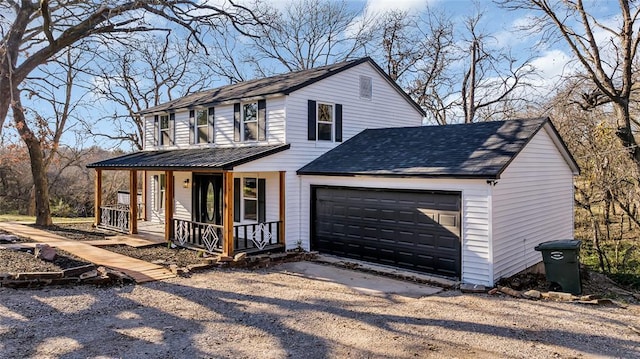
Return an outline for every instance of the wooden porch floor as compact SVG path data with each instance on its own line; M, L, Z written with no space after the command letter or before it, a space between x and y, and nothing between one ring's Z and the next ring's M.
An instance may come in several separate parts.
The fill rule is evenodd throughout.
M87 261L123 272L132 277L137 283L141 283L170 278L175 277L175 275L164 267L141 260L116 253L103 249L91 244L91 241L75 241L35 228L17 223L7 222L1 222L0 229L13 234L31 239L37 242L44 243L73 254ZM142 238L134 238L138 244L144 244L142 241L153 244L153 242ZM126 244L124 239L122 244Z

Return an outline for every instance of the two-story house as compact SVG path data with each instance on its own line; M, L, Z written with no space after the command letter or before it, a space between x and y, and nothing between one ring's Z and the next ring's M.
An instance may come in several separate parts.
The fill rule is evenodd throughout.
M543 241L573 237L573 176L580 171L549 118L543 118L443 126L421 126L424 112L369 57L322 67L244 82L190 95L141 112L145 120L145 150L92 164L96 171L96 224L136 234L140 216L147 231L150 225L160 228L165 240L231 256L234 252L300 248L452 277L468 282L488 285L540 262L541 257L533 248ZM137 188L138 171L144 172L141 206L106 207L101 198L101 177L104 170L125 170L130 172L130 188Z
M143 111L145 123L145 146L143 151L92 164L100 180L102 170L127 170L131 172L131 188L136 188L136 170L145 172L142 213L132 215L128 209L108 208L96 212L96 223L133 233L137 231L137 217L164 226L165 236L181 244L190 244L229 255L240 250L263 249L278 246L309 248L309 244L300 241L300 178L295 171L322 154L367 128L420 126L424 113L370 58L363 58L327 66L244 82L186 96ZM96 209L103 205L98 197Z

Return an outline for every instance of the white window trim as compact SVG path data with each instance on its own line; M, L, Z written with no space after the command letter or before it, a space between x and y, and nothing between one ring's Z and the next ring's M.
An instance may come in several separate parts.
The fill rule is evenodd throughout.
M155 203L155 211L160 212L164 209L165 205L166 187L166 174L160 174L155 176L154 175L155 195L156 198ZM162 185L164 177L164 188Z
M242 102L240 107L241 117L241 142L259 142L259 118L258 120L259 114L258 101ZM256 139L245 139L245 123L255 123L258 130L256 134ZM255 104L256 108L256 115L254 121L245 121L245 110L244 112L245 105L252 105Z
M213 142L208 132L209 122L210 121L208 112L208 108L195 108L194 111L194 130L193 128L194 134L194 144L205 144ZM200 142L199 131L203 126L206 130L207 136L207 141L203 142ZM199 125L198 122L199 116L197 115L201 112L204 113L207 122L203 125ZM211 134L212 137L215 134Z
M316 102L316 142L335 142L335 117L336 119L335 110L336 106L334 103L322 102ZM331 116L331 122L320 121L320 105L327 105L332 107ZM331 140L320 139L320 124L331 124Z
M257 177L247 176L249 177L242 177L241 182L242 189L241 192L241 217L242 223L249 222L254 223L258 223L258 218L260 218L258 211L259 211L258 200L260 196L258 192L259 190L258 182L259 178ZM244 191L244 183L245 179L254 179L256 184L256 189L255 187L256 194L256 198L246 198ZM249 219L245 218L246 213L245 210L245 200L255 201L256 207L255 205L256 211L256 219Z
M170 115L171 114L165 113L167 114L160 114L158 117L158 132L159 130L158 139L158 145L163 146L167 146L171 144L169 143L164 143L163 136L163 132L167 132L169 140L170 143L171 130ZM163 129L162 125L163 121L163 117L166 117L167 127Z

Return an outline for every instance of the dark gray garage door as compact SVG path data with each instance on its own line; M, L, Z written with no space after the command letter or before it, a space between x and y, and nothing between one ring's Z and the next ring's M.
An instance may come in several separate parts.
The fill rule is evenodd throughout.
M461 249L460 236L460 194L448 192L405 191L315 186L312 189L312 248L321 252L385 264L431 273L459 277Z

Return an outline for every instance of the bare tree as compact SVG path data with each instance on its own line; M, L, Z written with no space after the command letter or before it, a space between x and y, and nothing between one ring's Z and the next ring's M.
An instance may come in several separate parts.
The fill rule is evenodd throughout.
M530 58L520 60L513 56L509 50L495 49L490 46L491 36L482 32L479 27L484 15L483 11L478 11L473 15L465 18L464 22L467 33L467 37L464 42L469 47L460 49L465 53L470 53L469 64L462 80L461 99L465 123L471 123L478 120L479 111L483 111L484 120L494 119L497 115L502 118L505 113L509 113L515 110L519 102L525 102L520 92L531 86L526 80L535 74L535 69L529 64Z
M455 77L450 71L452 64L460 57L456 52L453 35L453 25L450 19L441 13L437 13L427 9L423 14L410 14L405 11L392 11L381 16L376 26L381 32L380 37L382 41L380 48L381 63L391 78L398 82L427 112L432 120L437 123L445 125L448 121L448 115L455 103L451 96L454 92Z
M105 36L113 40L124 38L126 34L156 30L170 30L141 20L143 14L165 20L180 26L188 32L190 40L202 43L200 27L212 25L221 18L231 19L236 29L244 33L244 28L259 22L255 14L245 7L231 3L226 6L213 6L197 0L145 1L117 1L106 3L87 1L78 1L70 3L51 3L47 0L35 1L23 1L7 0L0 3L0 11L5 15L0 22L0 92L7 95L0 97L0 131L10 107L15 105L20 94L18 87L32 71L52 58L61 51L84 39Z
M596 108L590 111L584 111L579 102L585 90L591 84L583 84L580 78L567 80L559 92L550 101L549 106L555 124L581 169L581 174L575 181L576 224L578 233L591 233L592 247L597 257L600 270L606 273L616 270L622 270L627 264L625 260L626 254L633 250L637 237L632 229L636 229L640 224L636 211L640 198L638 187L638 172L632 159L616 136L616 121L608 117L604 108ZM622 250L620 245L623 239L632 243ZM624 227L625 217L628 225Z
M22 105L21 97L17 97L12 104L12 112L14 119L15 128L26 145L28 150L34 187L35 214L38 219L37 224L42 225L51 225L51 217L49 199L49 187L47 175L47 170L58 152L62 136L67 128L67 123L71 117L76 107L72 99L72 91L78 68L82 66L80 57L73 53L71 49L67 49L61 56L52 59L48 65L41 68L42 76L25 79L23 88L18 88L19 91L29 93L30 97L37 98L36 102L50 106L52 117L48 118L41 110L41 106L31 109ZM62 98L58 98L58 93L55 89L60 87L64 89L62 93Z
M113 141L124 142L139 150L143 148L143 138L144 122L138 114L140 111L170 100L211 87L215 79L200 48L193 48L188 45L178 45L179 40L168 36L161 38L147 34L128 43L100 52L101 61L96 63L98 69L94 76L92 92L97 97L107 101L110 106L117 105L115 112L97 121L110 121L113 125L109 133L102 132L91 122L85 121L85 126L90 134L106 138Z
M636 163L640 166L640 149L634 136L634 130L640 123L631 116L630 104L633 93L638 90L638 83L635 77L638 45L640 41L640 33L637 29L637 21L640 14L640 4L630 0L618 0L619 10L613 25L595 18L584 5L583 0L569 1L519 0L500 2L505 8L515 10L526 10L533 14L538 14L531 22L532 26L526 30L541 35L541 41L546 42L562 39L571 50L576 60L582 67L591 85L582 95L579 101L583 109L590 110L605 104L611 104L617 124L617 135ZM600 6L596 1L593 6Z
M58 57L62 51L77 45L81 41L95 40L99 39L106 42L127 41L127 34L157 30L170 30L156 24L168 21L187 31L189 41L203 45L201 28L214 25L222 18L230 19L234 27L245 34L245 27L259 23L257 16L247 8L230 2L223 6L214 6L205 1L189 0L164 0L95 2L91 1L59 2L23 0L19 2L14 0L0 1L0 13L4 14L0 20L0 94L0 132L3 127L6 116L11 108L16 129L29 150L35 187L37 213L36 224L49 225L51 221L48 191L45 174L46 165L38 135L30 128L22 98L23 84L34 70ZM152 17L148 23L141 15Z
M216 35L216 52L213 57L219 75L227 79L232 83L256 77L264 77L279 73L308 69L363 56L367 52L366 47L372 39L372 19L360 10L349 7L346 1L317 0L298 0L290 3L283 10L256 1L257 6L262 6L259 12L269 14L269 22L261 27L256 37L244 42L240 42ZM219 28L221 34L226 30Z

